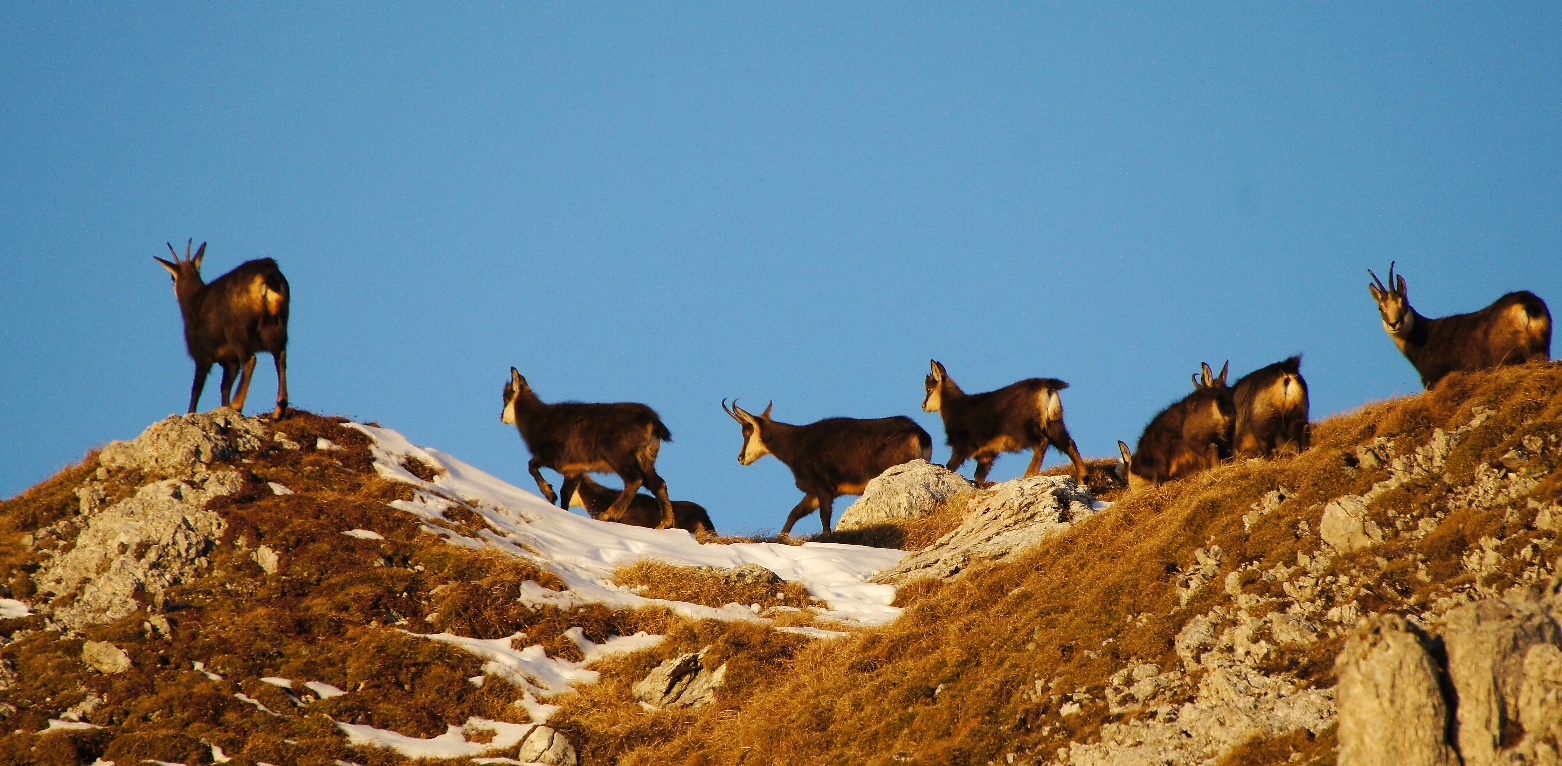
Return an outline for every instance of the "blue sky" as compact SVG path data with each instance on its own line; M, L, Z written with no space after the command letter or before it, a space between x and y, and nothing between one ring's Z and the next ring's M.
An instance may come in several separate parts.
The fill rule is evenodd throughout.
M1515 288L1562 300L1562 5L1521 5L811 4L419 5L11 4L0 10L0 322L0 496L15 494L95 447L184 408L191 371L167 274L152 261L168 241L208 241L208 280L251 257L275 257L293 285L289 386L297 407L380 422L528 488L524 446L498 418L507 368L519 366L545 400L642 401L658 409L674 434L659 463L673 496L706 504L722 531L776 530L800 495L778 461L738 466L739 429L718 407L731 396L794 423L834 416L914 415L942 443L942 423L919 409L927 360L937 357L969 392L1033 376L1064 378L1067 423L1086 456L1109 456L1160 408L1184 394L1199 362L1232 359L1233 376L1301 351L1317 417L1418 390L1418 379L1380 328L1364 272L1397 258L1417 308L1431 316L1475 310ZM250 411L264 409L276 391L269 358L261 360ZM1000 458L993 478L1018 476L1027 456Z

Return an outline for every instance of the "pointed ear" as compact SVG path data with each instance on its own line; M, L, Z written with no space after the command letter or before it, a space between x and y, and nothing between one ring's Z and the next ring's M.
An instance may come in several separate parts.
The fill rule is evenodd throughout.
M771 415L773 407L773 400L771 400L763 412L760 417L766 420L770 420L772 419Z
M1131 464L1132 456L1128 445L1124 442L1120 440L1116 443L1118 444L1122 461L1126 465Z
M178 267L173 263L155 256L153 256L154 260L164 267L176 280L179 275Z
M511 383L518 388L525 385L524 379L515 367L511 366Z
M197 270L199 270L207 244L208 243L204 242L198 249L192 260L192 262Z
M1226 360L1219 374L1215 379L1214 384L1222 387L1226 385L1228 371L1229 369L1229 360Z
M1375 302L1379 303L1383 302L1383 293L1378 289L1376 285L1368 284L1369 290Z
M1404 277L1401 275L1397 277L1397 291L1401 297L1406 298L1408 297L1407 284Z
M1212 385L1214 381L1214 376L1213 371L1207 363L1201 362L1201 379L1203 387L1208 387Z

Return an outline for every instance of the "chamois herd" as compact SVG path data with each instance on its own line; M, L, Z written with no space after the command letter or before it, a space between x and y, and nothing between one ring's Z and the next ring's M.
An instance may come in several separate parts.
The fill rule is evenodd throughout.
M504 388L501 422L515 426L532 457L527 466L543 495L565 508L582 505L593 518L643 526L715 533L708 513L696 503L671 500L654 464L661 444L672 436L655 411L641 403L544 403L514 367ZM1228 386L1229 361L1217 374L1205 363L1193 377L1193 391L1152 417L1133 450L1121 440L1119 473L1129 492L1198 473L1233 458L1264 458L1307 449L1310 437L1308 389L1298 355L1253 371ZM279 379L274 419L286 416L286 353L290 287L273 259L250 260L208 284L199 276L206 243L190 255L191 240L182 259L169 243L172 262L153 256L171 275L184 326L186 349L196 364L188 411L194 413L212 365L222 365L221 404L242 411L258 353L271 353ZM788 515L781 534L788 535L796 522L817 510L823 530L830 531L834 500L839 496L861 494L869 481L890 467L916 459L931 460L932 437L908 416L868 419L837 417L806 424L789 424L772 418L772 401L758 416L723 400L722 409L742 427L738 461L746 466L770 453L790 468L803 498ZM1387 285L1371 271L1368 288L1379 310L1383 327L1429 389L1450 372L1549 360L1552 323L1546 303L1528 291L1510 292L1480 311L1432 319L1418 313L1408 302L1407 283L1391 263ZM1065 425L1060 394L1069 384L1053 378L1029 378L990 392L966 394L938 361L932 361L921 409L941 415L951 456L945 466L952 471L975 458L975 482L983 484L997 455L1031 449L1032 455L1024 476L1036 475L1049 446L1070 458L1074 480L1084 482L1086 467ZM593 481L591 473L617 473L624 487L617 491ZM545 467L564 477L559 493L542 475ZM651 490L655 499L637 492L643 486Z

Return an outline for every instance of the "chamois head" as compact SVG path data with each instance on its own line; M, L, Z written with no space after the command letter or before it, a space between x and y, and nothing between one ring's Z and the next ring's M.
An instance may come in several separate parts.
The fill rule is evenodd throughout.
M921 409L926 412L939 412L942 406L942 393L944 384L947 379L947 372L943 365L935 360L930 360L931 370L925 379L925 397Z
M1206 363L1201 362L1201 373L1193 375L1192 379L1195 389L1222 388L1227 387L1227 377L1229 366L1229 359L1224 364L1218 376L1213 374L1211 367Z
M154 256L152 257L170 273L177 295L181 290L192 291L200 288L204 283L200 275L200 269L207 243L202 244L191 258L189 249L193 243L193 238L187 242L186 256L181 258L170 243L166 243L173 258L172 262Z
M1395 262L1391 261L1388 280L1389 286L1385 286L1372 270L1367 269L1374 283L1369 285L1369 290L1379 309L1384 328L1393 338L1400 339L1409 336L1412 328L1414 312L1408 302L1406 281L1402 275L1396 277L1394 273Z
M516 368L512 367L511 371L512 375L510 380L506 385L503 391L503 398L504 404L501 414L501 422L510 425L516 425L516 402L523 393L531 394L531 390L526 380L521 375Z
M773 400L769 403L761 415L757 416L740 409L735 398L729 410L726 404L726 400L722 399L722 406L725 412L740 424L742 428L743 443L737 460L744 466L750 465L770 452L762 440L760 430L760 422L770 422L773 405Z

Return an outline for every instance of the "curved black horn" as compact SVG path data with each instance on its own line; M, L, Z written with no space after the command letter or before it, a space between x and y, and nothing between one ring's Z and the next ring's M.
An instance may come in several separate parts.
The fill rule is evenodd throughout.
M167 245L176 263L179 261L179 256L169 241Z
M1387 287L1385 287L1381 279L1369 267L1368 271L1378 289L1382 292L1389 292Z
M185 260L190 260L192 245L193 247L193 237L187 240L187 250Z
M1391 265L1389 271L1388 280L1388 284L1392 287L1395 283L1395 277L1394 273L1396 261L1391 261Z

